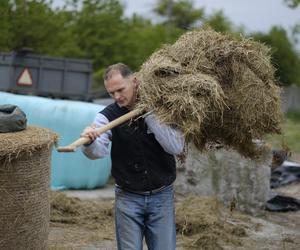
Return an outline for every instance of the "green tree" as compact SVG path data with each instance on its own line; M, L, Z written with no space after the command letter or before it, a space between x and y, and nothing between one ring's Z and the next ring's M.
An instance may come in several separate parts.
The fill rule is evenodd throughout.
M225 16L222 10L220 10L213 13L213 14L205 19L204 25L207 25L214 29L214 30L225 33L225 32L230 33L234 32L233 31L233 25L229 19Z
M300 33L300 23L297 23L293 26L292 31L292 36L295 43L298 44L299 42L299 37L298 37Z
M10 44L12 40L12 31L11 33L12 27L11 28L10 18L11 6L9 2L4 0L2 1L0 1L0 51L9 51L11 48Z
M54 11L51 7L51 2L44 0L35 0L31 1L27 0L2 0L0 4L0 18L1 22L0 37L1 35L0 49L5 51L18 50L24 47L32 48L35 53L39 53L53 55L59 55L64 56L74 54L80 54L76 42L72 36L68 26L68 17L66 12L58 11Z
M164 25L160 24L153 24L148 20L136 15L131 18L126 20L125 26L126 32L123 33L123 45L126 49L119 53L123 55L124 61L128 61L130 65L133 69L137 70L141 65L154 51L165 43L169 43L174 41L183 31L175 27L175 28L171 30L171 33L166 31Z
M101 88L103 83L102 77L104 70L108 65L121 61L130 65L128 62L124 61L124 51L126 48L123 34L127 32L123 14L123 7L118 0L94 0L92 1L83 1L80 9L76 7L74 8L77 10L74 16L74 32L76 35L76 40L78 45L83 53L84 57L92 60L94 69L94 79L93 88Z
M75 31L77 38L79 47L83 50L84 56L93 60L94 66L96 68L104 67L118 60L116 51L122 44L120 37L124 27L122 18L123 14L123 9L119 2L115 0L96 0L92 1L84 1L82 8L78 13L76 18Z
M176 0L178 1L170 0L158 0L157 6L154 8L154 12L161 16L166 18L166 24L171 24L177 27L184 29L188 29L193 28L197 21L201 20L204 16L204 10L202 9L198 9L194 7L194 2L191 0Z
M76 32L79 46L84 53L85 57L92 59L95 71L95 80L94 87L100 87L102 83L102 75L105 68L109 65L118 62L123 62L129 65L133 70L137 70L146 59L150 55L159 47L163 44L177 38L179 33L182 33L182 29L174 28L171 33L166 32L165 27L161 24L152 24L151 21L135 14L130 18L125 18L123 14L123 7L117 0L95 0L93 1L84 1L81 9L78 11L76 19Z
M127 64L135 71L139 70L139 69L142 64L154 51L165 43L169 43L170 39L174 39L178 37L182 30L174 28L170 38L170 36L166 31L164 25L160 24L152 24L151 21L137 15L132 16L134 17L128 18L123 20L122 27L118 34L118 42L112 51L113 55L112 58L115 59L111 61L107 61L107 64L100 65L97 69L95 75L97 82L97 87L102 81L102 75L105 67L109 64L114 63L119 61L123 62Z
M299 42L300 28L300 22L299 22L295 24L292 29L292 35L295 43L297 44ZM288 7L293 9L297 8L300 3L300 0L284 0L284 1L287 5Z
M300 0L284 0L284 1L287 5L287 6L291 8L295 8L300 4Z
M277 70L276 75L284 85L296 84L300 85L300 60L299 56L296 51L294 46L289 39L287 33L283 28L277 27L273 27L268 34L260 33L256 33L252 35L256 40L263 42L271 47L273 52L273 62Z

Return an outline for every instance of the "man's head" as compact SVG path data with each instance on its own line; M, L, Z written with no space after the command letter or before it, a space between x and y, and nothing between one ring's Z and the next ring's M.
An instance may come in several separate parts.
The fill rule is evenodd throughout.
M138 84L136 77L134 77L132 72L128 66L122 63L118 63L108 67L105 72L103 77L104 79L105 88L112 98L117 102L119 106L124 107L131 108L134 104L136 100L136 95Z

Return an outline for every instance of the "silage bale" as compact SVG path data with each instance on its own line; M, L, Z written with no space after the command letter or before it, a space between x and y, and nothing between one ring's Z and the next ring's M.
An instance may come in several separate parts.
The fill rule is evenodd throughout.
M153 54L142 66L137 75L140 80L140 99L136 108L148 111L154 111L160 121L177 126L185 135L187 139L193 141L198 149L202 150L212 144L223 144L236 150L244 156L255 158L260 154L252 141L262 139L264 135L271 133L279 133L282 116L280 100L280 89L274 75L275 70L271 63L270 49L263 44L244 38L239 39L222 34L209 29L202 29L185 33L172 45L167 45Z
M97 113L106 107L105 106L92 103L77 101L52 99L43 97L21 95L8 93L0 91L0 104L13 103L21 108L25 112L28 119L28 124L48 128L61 136L59 142L60 145L66 145L79 136L84 128L92 123ZM71 154L63 154L59 153L53 149L51 163L51 189L91 189L104 186L109 179L111 167L111 161L109 155L103 158L91 161L79 150Z
M19 132L11 133L0 133L0 225L0 249L12 250L25 249L47 249L47 242L49 230L49 216L50 210L48 193L50 182L50 166L51 146L57 139L57 135L47 129L35 127L28 127L27 129Z

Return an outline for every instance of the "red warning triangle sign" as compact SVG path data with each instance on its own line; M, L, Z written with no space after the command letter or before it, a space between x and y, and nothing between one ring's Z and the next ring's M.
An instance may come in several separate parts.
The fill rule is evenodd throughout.
M20 75L19 76L17 81L17 85L20 85L31 86L33 83L32 77L30 71L29 72L28 68L24 68Z

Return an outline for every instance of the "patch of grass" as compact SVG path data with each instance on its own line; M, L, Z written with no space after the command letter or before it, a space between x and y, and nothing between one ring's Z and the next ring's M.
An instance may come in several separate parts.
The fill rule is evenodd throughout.
M273 149L283 149L287 148L292 152L296 153L300 153L300 113L299 111L297 112L288 112L286 115L283 125L283 131L282 135L269 135L266 139L269 144L271 144Z
M293 110L295 111L291 111L287 112L286 117L291 120L295 122L299 122L300 124L300 109L299 111L297 110Z

